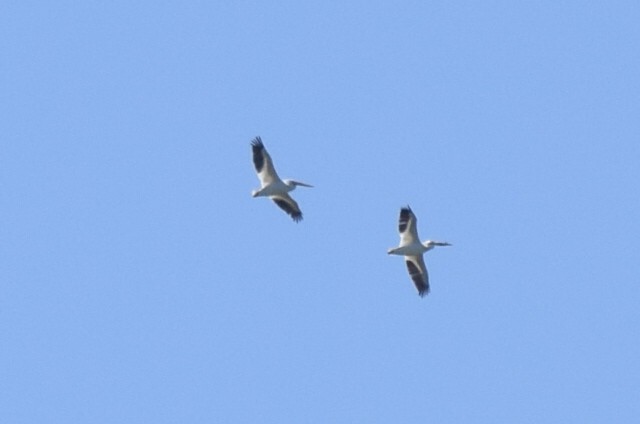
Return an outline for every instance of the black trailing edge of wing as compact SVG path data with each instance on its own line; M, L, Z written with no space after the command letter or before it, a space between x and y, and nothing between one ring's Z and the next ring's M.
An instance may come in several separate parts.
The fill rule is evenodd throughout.
M409 206L401 208L399 220L399 231L400 233L404 233L406 231L410 217L412 212Z
M253 139L251 143L253 154L253 160L256 171L260 173L264 165L264 155L263 157L264 146L260 137L258 136Z
M422 274L419 269L413 261L407 260L406 263L409 274L415 285L417 289L420 296L423 297L428 294L430 290L428 282L428 277Z
M290 215L295 222L298 222L302 220L302 215L301 211L293 207L291 204L284 200L279 198L273 198L272 200L283 210L289 215Z

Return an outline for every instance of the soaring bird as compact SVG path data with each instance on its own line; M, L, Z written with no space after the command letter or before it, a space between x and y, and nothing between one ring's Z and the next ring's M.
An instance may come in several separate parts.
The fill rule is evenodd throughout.
M296 222L302 220L302 213L297 203L288 193L296 188L296 186L311 187L314 186L297 181L287 179L283 180L280 179L274 167L272 160L263 143L259 136L251 141L253 156L253 162L259 179L261 184L261 188L252 192L253 197L265 196L270 198Z
M432 249L436 246L450 246L451 243L428 240L422 243L419 239L417 231L417 218L409 206L401 208L399 218L399 224L400 242L399 247L389 249L388 254L400 255L404 256L409 274L421 297L425 296L430 290L428 273L424 262L423 253Z

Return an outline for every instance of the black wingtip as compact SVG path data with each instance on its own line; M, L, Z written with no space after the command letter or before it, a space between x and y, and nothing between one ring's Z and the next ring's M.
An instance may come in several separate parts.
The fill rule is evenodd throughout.
M264 146L263 144L260 136L256 136L251 142L252 147L257 148L263 148Z
M423 275L418 267L414 262L410 260L406 260L406 265L410 276L417 290L420 297L424 297L427 293L428 295L430 289L427 274Z
M274 197L272 199L274 203L288 214L296 223L300 222L303 218L302 212L298 208L291 205L285 200L280 198Z
M399 224L398 228L400 233L404 233L406 230L412 213L411 209L407 207L407 208L404 207L400 209Z
M261 136L257 136L251 142L253 158L254 166L257 172L260 173L264 165L264 146L260 137Z
M294 222L298 223L303 220L303 215L301 211L296 211L290 208L288 209L290 210L286 210L287 214L290 215Z

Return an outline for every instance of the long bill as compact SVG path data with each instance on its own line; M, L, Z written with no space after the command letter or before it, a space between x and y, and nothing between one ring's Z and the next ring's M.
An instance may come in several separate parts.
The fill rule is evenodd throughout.
M436 246L451 246L453 245L447 242L433 242L433 245Z

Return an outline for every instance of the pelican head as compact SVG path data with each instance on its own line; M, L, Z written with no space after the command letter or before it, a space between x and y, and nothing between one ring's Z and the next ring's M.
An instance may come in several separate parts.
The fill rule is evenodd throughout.
M424 247L428 250L430 250L437 246L451 246L451 244L447 242L442 242L430 240L428 240L422 243Z
M287 179L283 181L289 188L290 186L290 190L294 190L296 187L297 186L309 187L311 188L314 186L305 183L293 180Z

